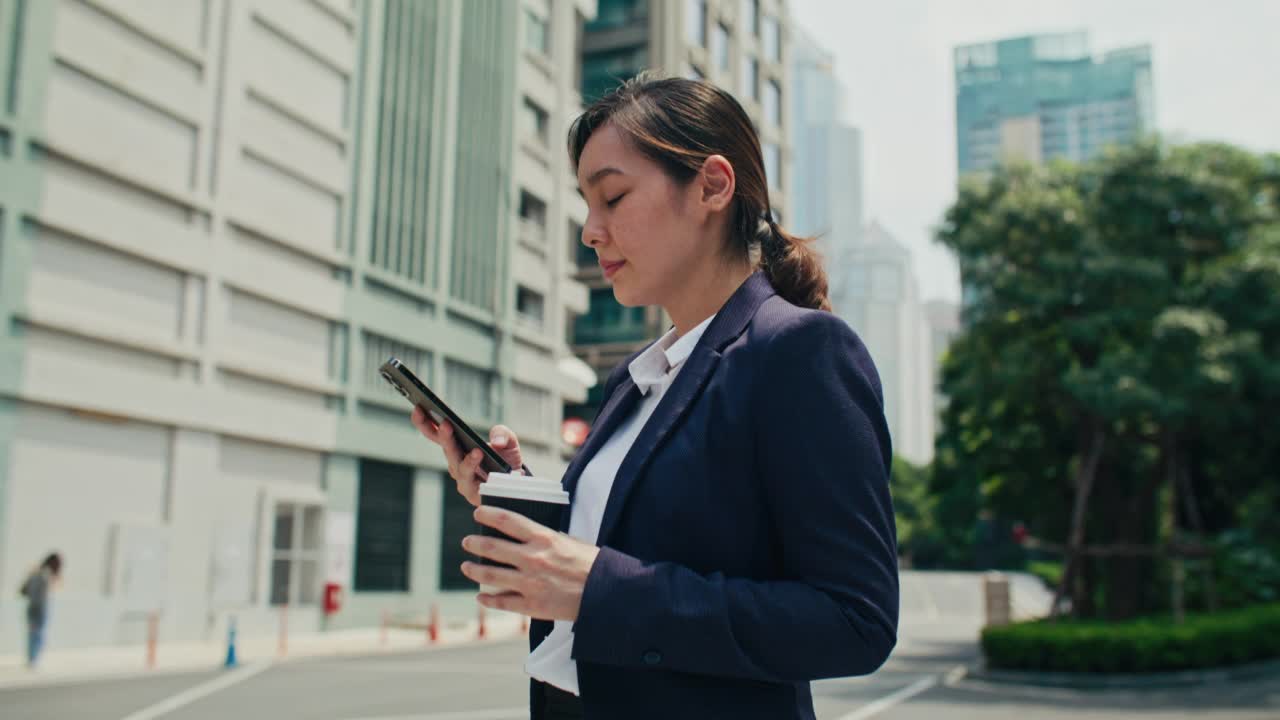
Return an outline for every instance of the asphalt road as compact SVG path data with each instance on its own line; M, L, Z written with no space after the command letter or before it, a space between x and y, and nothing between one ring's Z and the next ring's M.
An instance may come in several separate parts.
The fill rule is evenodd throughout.
M0 716L7 720L154 720L241 720L249 718L279 718L289 720L498 720L527 717L527 680L520 668L526 646L519 640L396 655L303 660L268 666L250 666L231 673L212 672L57 685L0 691ZM922 720L943 717L953 720L1012 720L1072 718L1141 718L1155 720L1209 716L1234 720L1274 720L1280 717L1280 677L1227 685L1159 691L1075 691L1010 687L956 678L955 669L976 660L972 628L955 623L923 621L905 624L902 643L890 662L872 677L815 682L815 704L820 720Z

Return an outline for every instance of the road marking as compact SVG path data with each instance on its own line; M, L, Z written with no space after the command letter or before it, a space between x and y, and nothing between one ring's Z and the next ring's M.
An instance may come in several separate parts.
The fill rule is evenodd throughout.
M450 712L414 715L367 717L349 719L352 720L499 720L528 719L530 709L526 706L516 708L508 708L484 710Z
M495 674L520 672L521 668L518 664L506 663L460 663L448 664L435 662L429 663L404 662L400 663L391 662L375 663L354 660L342 663L344 669L373 671L381 673L392 672L400 672L414 674Z
M143 709L126 716L123 720L153 720L207 696L249 679L270 668L272 663L259 663L242 667L227 674L191 688Z
M910 699L938 685L940 681L949 684L953 684L961 679L967 671L965 666L957 666L942 676L935 675L923 678L913 683L837 719L840 720L866 720Z
M968 666L961 665L954 668L945 675L943 679L944 686L949 687L954 687L968 675Z

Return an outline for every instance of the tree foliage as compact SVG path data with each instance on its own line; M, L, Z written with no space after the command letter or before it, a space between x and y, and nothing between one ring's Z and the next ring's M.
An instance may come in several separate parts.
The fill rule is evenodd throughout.
M929 484L938 523L950 543L964 544L983 510L1028 523L1033 535L1059 545L1071 545L1073 510L1080 507L1079 539L1090 548L1153 548L1152 552L1088 555L1068 582L1076 614L1123 618L1164 608L1171 602L1166 583L1182 566L1161 560L1173 544L1203 542L1233 528L1249 527L1260 536L1275 528L1280 439L1271 411L1280 401L1280 156L1259 156L1218 143L1169 148L1152 142L1113 152L1088 165L1012 166L964 183L937 236L959 258L965 287L964 332L948 351L941 390L949 397ZM1198 586L1208 602L1211 581ZM1271 501L1271 513L1256 509Z

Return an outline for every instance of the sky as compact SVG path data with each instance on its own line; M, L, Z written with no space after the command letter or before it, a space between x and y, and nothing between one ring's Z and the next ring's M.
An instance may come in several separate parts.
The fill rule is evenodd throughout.
M959 272L948 251L932 241L933 231L956 192L953 47L1026 34L1088 30L1094 54L1139 43L1152 45L1156 130L1175 141L1222 140L1258 151L1280 151L1280 0L789 0L793 20L836 58L836 73L846 92L842 120L863 129L866 218L879 222L912 250L922 298L959 301Z

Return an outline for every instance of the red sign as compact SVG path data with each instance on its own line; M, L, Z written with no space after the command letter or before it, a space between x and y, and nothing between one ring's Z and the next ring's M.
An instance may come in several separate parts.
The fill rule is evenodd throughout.
M584 444L590 429L590 425L580 418L566 418L562 424L562 438L565 443L575 448L579 448Z

